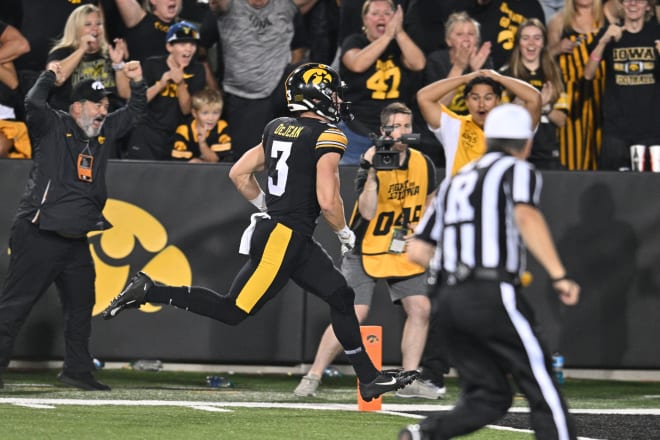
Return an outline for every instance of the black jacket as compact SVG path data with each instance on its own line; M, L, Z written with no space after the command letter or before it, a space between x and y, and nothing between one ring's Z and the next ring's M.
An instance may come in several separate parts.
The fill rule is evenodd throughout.
M131 98L126 106L111 113L107 116L99 136L89 139L68 112L51 109L47 103L48 95L54 85L55 74L48 70L42 73L26 97L27 124L33 147L33 164L25 190L19 205L17 216L38 225L40 229L53 231L66 235L83 237L88 231L109 229L111 225L104 217L102 213L107 197L105 177L109 153L114 150L116 141L127 134L145 112L147 104L145 82L131 83ZM78 156L88 145L93 159L92 169L93 179L91 183L79 180L77 169Z

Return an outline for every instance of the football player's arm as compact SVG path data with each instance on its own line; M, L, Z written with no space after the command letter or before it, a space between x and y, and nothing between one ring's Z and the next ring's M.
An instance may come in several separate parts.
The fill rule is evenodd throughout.
M338 166L340 158L338 153L331 152L321 156L317 162L317 174L316 187L317 197L321 210L323 216L334 232L337 232L346 227L346 222L343 201L340 194L340 182Z
M263 170L265 163L264 150L261 143L246 152L232 167L229 173L229 177L241 195L251 202L260 197L263 192L258 182L255 177L254 173Z

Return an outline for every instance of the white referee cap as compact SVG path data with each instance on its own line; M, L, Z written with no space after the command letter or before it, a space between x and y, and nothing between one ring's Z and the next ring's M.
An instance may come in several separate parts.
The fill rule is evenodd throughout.
M520 105L506 103L497 106L490 111L486 118L484 125L484 134L486 138L511 139L529 139L533 137L532 120L528 111Z

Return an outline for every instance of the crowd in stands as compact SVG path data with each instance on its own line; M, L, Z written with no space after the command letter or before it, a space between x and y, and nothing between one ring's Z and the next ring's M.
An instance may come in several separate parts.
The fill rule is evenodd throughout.
M382 108L396 100L413 108L414 131L421 134L419 149L441 167L447 167L447 153L437 133L446 110L463 122L474 116L465 103L467 81L455 80L456 86L437 99L418 102L418 91L444 80L482 74L503 85L499 99L525 105L525 99L512 92L508 78L524 81L542 93L540 120L531 159L540 169L594 170L628 169L630 144L660 145L660 29L657 0L383 0L3 0L0 10L0 157L30 159L31 152L23 105L25 95L48 62L59 61L65 78L48 99L51 107L68 111L72 87L85 78L97 79L111 92L111 110L124 104L131 93L122 68L128 60L140 60L148 86L149 114L124 140L113 158L205 162L232 162L260 141L261 131L270 119L287 114L283 83L289 72L303 61L323 62L337 68L347 85L343 99L351 102L353 118L339 123L350 141L342 164L355 164L372 142L370 134L379 132L378 117Z

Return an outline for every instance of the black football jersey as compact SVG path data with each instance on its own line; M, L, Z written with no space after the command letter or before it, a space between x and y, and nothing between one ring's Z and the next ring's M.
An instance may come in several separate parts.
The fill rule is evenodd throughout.
M300 118L285 117L274 119L264 128L263 143L267 176L267 188L266 188L268 212L273 219L303 234L312 235L320 212L320 208L316 193L316 163L321 156L328 153L337 153L342 155L346 148L347 141L343 132L334 125L312 118Z

